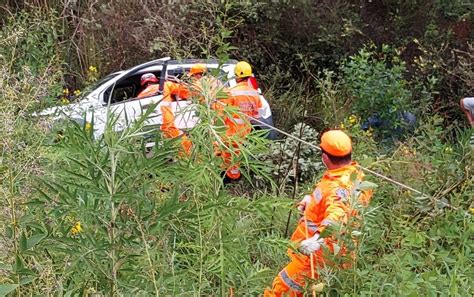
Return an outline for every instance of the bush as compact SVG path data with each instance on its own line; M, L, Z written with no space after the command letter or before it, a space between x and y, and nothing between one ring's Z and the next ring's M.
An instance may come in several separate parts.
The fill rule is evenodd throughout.
M315 148L301 143L293 138L285 137L285 140L272 142L270 145L269 153L261 157L268 165L268 169L273 169L271 172L279 185L295 181L296 178L299 182L308 182L323 169L323 165L320 159L319 151ZM300 139L313 145L318 146L318 133L311 127L302 123L296 124L290 134Z
M345 85L352 97L352 108L356 114L366 120L372 115L378 115L382 121L387 121L395 127L401 125L400 112L405 111L410 109L410 103L411 93L408 88L407 81L403 78L406 70L404 63L396 56L392 56L389 46L384 46L379 58L374 51L364 49L360 50L358 54L351 57L342 67Z

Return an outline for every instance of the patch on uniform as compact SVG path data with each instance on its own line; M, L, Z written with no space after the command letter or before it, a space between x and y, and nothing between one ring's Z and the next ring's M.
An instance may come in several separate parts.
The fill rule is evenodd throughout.
M313 193L313 197L314 197L317 203L319 203L322 198L321 190L318 188L316 188Z
M336 192L336 196L338 196L341 200L346 201L349 195L348 191L346 189L342 188L338 188L337 190L336 188L335 194Z

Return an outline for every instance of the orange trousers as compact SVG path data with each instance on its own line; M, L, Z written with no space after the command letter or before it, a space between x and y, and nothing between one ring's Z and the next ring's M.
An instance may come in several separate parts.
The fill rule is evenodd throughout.
M224 169L227 177L233 180L239 179L241 175L240 170L240 165L241 164L237 163L232 164L232 160L233 154L239 155L241 153L238 149L238 144L234 142L233 141L232 145L225 144L233 151L230 151L226 149L221 150L223 149L216 148L217 152L216 151L216 156L220 156L221 157L223 161L222 165L222 169Z
M291 261L287 266L280 271L273 281L272 285L272 289L265 290L264 295L266 297L275 296L273 297L286 296L303 296L305 284L305 280L311 278L311 257L297 252L290 249L288 249L288 255ZM318 270L326 265L336 265L324 256L325 251L321 249L313 253L313 266L315 279L319 278ZM296 228L291 237L291 241L297 243L307 238L306 233L306 224L301 218ZM330 253L334 253L334 238L325 238L324 243ZM308 238L314 235L316 230L310 225L308 225ZM337 256L344 256L346 253L346 248L342 246ZM343 268L347 268L351 265L347 266L343 265Z
M174 114L170 107L168 102L168 104L164 105L160 107L163 117L163 122L160 128L166 138L174 138L181 137L181 143L182 151L179 152L180 157L192 154L191 153L192 143L190 139L185 135L176 127L174 122L175 118Z
M264 297L297 296L303 296L305 283L305 279L311 278L311 263L310 256L303 255L289 249L288 251L291 261L287 266L280 271L273 281L272 285L272 289L265 290ZM317 270L326 264L322 254L322 249L313 254L313 261L315 273L315 278L318 278Z
M224 141L229 148L233 149L233 153L232 152L224 150L219 153L223 160L224 167L226 170L226 176L231 179L235 180L240 178L241 175L240 170L240 163L232 164L232 155L234 154L238 156L240 153L239 149L239 145L244 138L249 134L251 130L251 126L247 124L238 124L231 120L226 118L225 123L227 128L226 135Z

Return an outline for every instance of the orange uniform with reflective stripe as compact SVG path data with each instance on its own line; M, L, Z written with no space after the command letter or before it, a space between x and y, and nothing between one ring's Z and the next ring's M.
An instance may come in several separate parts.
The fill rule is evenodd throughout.
M224 122L227 128L226 135L235 139L226 141L229 147L234 148L234 153L238 155L240 153L238 149L240 141L234 138L242 139L246 137L251 132L251 125L249 121L245 116L246 115L254 117L259 117L258 111L262 106L258 91L249 86L247 81L243 80L229 90L229 98L219 101L225 105L235 106L243 115L235 113L230 117L225 117ZM220 153L224 161L224 165L227 169L226 174L230 179L238 179L240 176L239 164L232 165L232 152L224 151ZM219 110L224 107L218 104L214 107Z
M176 127L175 122L175 116L172 110L171 106L171 102L175 99L188 99L190 96L190 92L187 87L181 84L169 81L164 83L163 100L160 104L160 110L162 114L163 122L160 128L166 138L175 138L181 136L182 138L182 147L187 154L190 154L192 144L191 142L183 132Z
M358 214L351 208L349 202L353 188L351 177L355 174L358 180L362 180L364 175L357 168L355 162L340 168L326 171L321 180L316 186L312 194L310 202L305 207L304 214L307 220L307 227L302 217L299 221L297 227L291 237L291 241L298 243L307 238L314 236L316 232L321 233L326 226L337 223L347 223L349 216ZM273 281L272 290L266 290L264 296L282 296L282 294L288 294L288 296L302 296L305 283L303 279L311 277L311 268L310 257L288 249L288 254L291 261L278 275ZM316 270L320 267L324 266L327 261L324 257L322 248L314 253L313 260ZM363 191L359 197L359 203L365 206L368 205L372 195L372 191ZM330 238L325 238L325 244L331 252L334 252L334 241ZM345 249L341 248L339 255L345 255ZM306 229L308 229L308 237L306 235Z
M249 86L247 81L240 82L229 91L230 100L230 104L237 107L242 114L257 118L259 117L258 109L263 107L262 106L258 91ZM230 119L226 122L230 135L240 134L238 135L244 137L251 131L251 124L249 123L249 119L238 114L233 114L233 119Z
M146 88L139 93L136 98L143 98L152 96L158 94L160 85L158 84L149 84Z

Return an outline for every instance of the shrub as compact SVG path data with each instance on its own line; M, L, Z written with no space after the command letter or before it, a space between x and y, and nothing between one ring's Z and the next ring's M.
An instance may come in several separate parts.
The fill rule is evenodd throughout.
M296 179L301 182L308 182L323 169L323 165L320 159L320 155L318 150L310 146L301 143L293 138L286 137L282 140L273 142L270 145L269 152L261 157L268 165L268 169L273 168L272 173L278 184L283 184L294 181ZM311 144L318 146L318 134L315 129L303 123L297 123L291 131L291 135Z
M371 116L375 115L379 117L382 122L388 122L388 128L396 127L402 125L401 112L410 110L410 104L411 94L407 82L404 78L405 70L405 65L388 46L383 46L382 51L379 56L373 51L366 48L359 51L357 55L351 56L342 66L343 77L345 85L352 98L352 110L365 121Z

